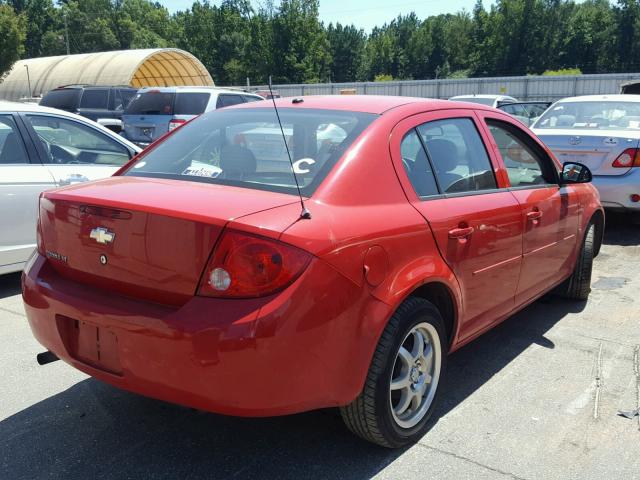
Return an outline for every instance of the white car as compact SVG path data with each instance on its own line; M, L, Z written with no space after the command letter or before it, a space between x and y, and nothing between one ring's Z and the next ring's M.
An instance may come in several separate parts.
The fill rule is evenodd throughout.
M532 125L531 129L554 153L561 162L577 162L588 166L593 175L593 184L598 188L603 206L611 210L630 211L640 212L640 95L627 95L596 95L567 98L556 102Z
M2 224L0 231L0 274L20 271L36 246L36 224L39 194L45 190L80 182L108 177L140 151L140 148L106 128L86 118L59 110L22 103L0 102L0 217Z
M505 95L474 94L470 95L462 95L451 97L447 100L454 101L458 101L465 102L476 103L489 106L496 108L504 105L518 102L517 98Z

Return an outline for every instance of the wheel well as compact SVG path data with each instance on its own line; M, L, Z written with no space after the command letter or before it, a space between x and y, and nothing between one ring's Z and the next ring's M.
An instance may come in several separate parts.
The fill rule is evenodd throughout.
M601 245L603 240L605 219L601 210L597 210L591 218L590 222L595 225L595 239L594 258L599 253Z
M429 301L434 304L439 311L443 319L449 345L450 347L455 333L456 315L453 296L451 292L447 286L438 282L433 282L422 285L412 292L411 296L422 298Z

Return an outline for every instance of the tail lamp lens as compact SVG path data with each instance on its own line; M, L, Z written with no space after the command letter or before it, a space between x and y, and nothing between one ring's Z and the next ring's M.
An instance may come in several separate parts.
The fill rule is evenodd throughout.
M173 130L186 123L186 120L182 119L174 119L169 122L168 129L169 132Z
M619 155L614 161L612 165L615 168L623 168L640 167L640 149L633 148L629 148Z
M36 226L36 231L37 249L38 253L44 256L45 254L44 242L43 239L41 222L42 212L42 208L39 206L38 216ZM39 205L42 203L43 193L41 193L39 199Z
M226 231L215 250L203 277L198 294L212 297L243 298L266 296L283 289L294 281L307 266L311 258L309 254L295 247L274 240L237 232Z

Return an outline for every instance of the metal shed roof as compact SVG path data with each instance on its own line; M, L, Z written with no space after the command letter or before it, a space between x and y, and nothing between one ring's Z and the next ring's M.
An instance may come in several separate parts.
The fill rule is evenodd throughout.
M115 85L129 85L134 87L191 85L198 86L214 86L214 82L205 67L196 57L185 51L177 49L140 49L24 59L16 62L0 86L0 99L17 100L21 98L41 95L58 86L74 84ZM30 79L31 93L29 91L27 71Z

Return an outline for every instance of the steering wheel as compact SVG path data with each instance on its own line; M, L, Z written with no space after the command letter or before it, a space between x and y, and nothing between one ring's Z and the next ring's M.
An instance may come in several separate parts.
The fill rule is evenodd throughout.
M403 157L402 156L402 161L405 169L407 173L410 173L412 170L412 166L410 162L412 161Z

